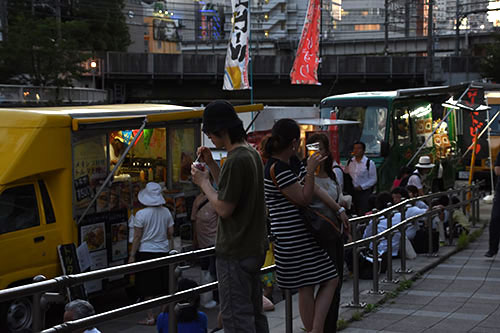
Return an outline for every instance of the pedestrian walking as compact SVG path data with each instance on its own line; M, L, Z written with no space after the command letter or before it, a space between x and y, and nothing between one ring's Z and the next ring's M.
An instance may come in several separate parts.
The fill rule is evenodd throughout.
M213 101L205 109L203 115L203 131L211 140L217 149L227 149L228 157L220 170L213 158L209 148L203 146L198 149L199 161L207 164L213 177L218 184L218 192L213 188L209 180L208 171L194 164L191 170L193 182L199 186L215 209L219 217L215 248L216 252L216 266L219 285L219 294L224 331L230 333L265 333L269 331L267 319L262 309L262 291L260 279L260 269L263 264L268 247L264 193L264 181L263 168L259 153L248 144L242 122L238 117L232 105L225 101Z
M366 157L365 154L366 144L360 141L358 141L353 144L353 156L347 163L345 172L352 178L352 182L353 192L352 191L353 201L358 215L364 215L370 208L368 204L368 200L373 191L377 181L377 175L376 166L374 162Z
M500 181L497 181L494 198L490 221L489 230L489 248L485 255L487 257L492 257L497 254L499 245L500 235ZM495 174L497 177L500 176L500 151L496 158L494 169Z
M306 206L311 202L313 194L317 196L339 215L343 223L347 224L345 209L340 207L326 192L315 185L314 172L321 162L326 159L318 151L309 157L305 166L296 155L300 144L300 129L297 123L291 119L281 119L273 125L272 134L266 145L266 154L268 158L265 169L265 181L266 201L269 211L271 232L275 237L275 255L278 286L284 289L299 289L299 311L306 332L323 333L325 321L338 281L338 274L334 263L324 249L320 247L311 233L307 230L304 219L297 206ZM319 284L319 289L315 295L315 287Z

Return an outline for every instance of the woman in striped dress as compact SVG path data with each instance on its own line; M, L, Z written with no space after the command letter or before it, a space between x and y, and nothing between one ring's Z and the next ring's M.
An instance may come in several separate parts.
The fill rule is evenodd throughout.
M315 194L335 212L340 211L340 206L324 191L314 185L314 170L324 160L318 152L307 159L307 167L302 164L296 155L300 142L300 129L297 123L291 119L281 119L273 127L271 136L266 145L266 154L268 158L265 169L265 196L271 222L271 231L276 238L274 251L277 269L277 282L282 289L299 289L299 310L303 324L307 332L323 333L324 322L338 282L336 267L325 251L321 248L307 229L296 205L307 206ZM346 223L348 218L343 211L339 217ZM315 297L314 289L316 285L320 286ZM274 181L272 175L274 170Z

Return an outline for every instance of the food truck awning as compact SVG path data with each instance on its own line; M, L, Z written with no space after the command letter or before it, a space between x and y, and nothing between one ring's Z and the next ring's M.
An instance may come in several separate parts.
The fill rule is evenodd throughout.
M199 108L192 108L170 105L146 104L122 104L118 105L102 105L78 107L0 108L0 133L3 139L0 143L0 186L7 184L31 175L59 169L71 168L71 160L64 157L70 154L71 144L71 131L95 128L103 129L109 127L121 125L126 122L139 128L146 116L149 123L201 118L203 110ZM237 112L259 111L264 109L262 104L235 106ZM63 152L57 151L54 147L68 150Z
M329 119L311 118L307 118L305 119L296 119L297 123L301 125L305 125L324 126L330 126L347 125L358 124L361 122L357 121L346 120L334 119Z
M203 114L203 108L192 108L170 105L142 104L130 104L130 110L124 110L123 106L115 105L108 106L104 108L101 106L90 107L86 109L75 109L75 112L71 112L73 132L84 129L92 129L101 128L104 126L139 127L145 117L148 123L154 123L185 120L201 118ZM255 112L260 111L264 108L262 104L253 104L251 105L235 106L236 112Z

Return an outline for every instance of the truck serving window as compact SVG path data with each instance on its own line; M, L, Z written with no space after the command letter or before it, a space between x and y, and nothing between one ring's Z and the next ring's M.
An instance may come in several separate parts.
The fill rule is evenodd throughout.
M33 227L40 225L40 221L38 209L35 189L33 184L30 184L6 189L5 191L0 194L0 234L16 231Z

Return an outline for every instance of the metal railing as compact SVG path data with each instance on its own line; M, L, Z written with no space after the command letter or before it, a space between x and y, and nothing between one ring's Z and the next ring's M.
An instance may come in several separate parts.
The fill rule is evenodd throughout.
M72 275L66 275L43 281L43 277L39 276L34 279L40 282L7 289L0 291L0 303L17 298L32 296L34 305L33 324L33 331L37 332L43 329L43 314L40 305L57 290L61 295L65 289L89 281L162 267L168 264L169 270L169 290L170 294L156 298L73 321L69 321L42 331L43 333L70 332L74 330L90 327L134 313L167 304L169 305L169 332L177 333L177 325L174 308L176 302L191 297L216 289L218 284L214 282L176 293L176 264L209 256L216 254L214 247L210 248L173 255L161 258ZM451 211L459 207L465 211L467 206L471 207L471 214L473 225L479 221L479 203L480 196L479 183L468 187L431 194L417 198L409 199L368 216L352 218L350 221L353 233L353 241L345 245L345 249L353 248L353 299L349 306L356 307L363 307L359 300L360 295L359 286L359 271L358 258L360 249L368 247L371 243L373 247L373 286L371 293L380 294L378 264L378 244L383 238L387 239L388 248L386 282L393 282L392 255L392 235L396 232L401 232L400 252L401 268L395 272L403 274L410 272L406 266L406 252L405 241L406 229L410 223L425 219L429 237L432 237L432 218L440 211L431 209L425 213L405 219L405 210L413 203L419 200L427 201L429 208L432 199L446 195L460 195L461 203L450 205L444 209ZM360 239L357 232L358 228L372 221L374 230L377 231L377 225L382 218L388 218L388 228L384 231L364 239ZM286 313L285 317L287 333L293 331L292 318L292 294L290 290L285 290ZM401 223L391 227L391 221L395 211L399 211L401 215ZM265 273L275 270L275 264L260 270ZM428 255L433 255L432 240L429 239ZM450 232L449 239L450 244L454 235ZM470 192L470 198L466 199Z
M53 103L57 102L65 104L89 104L106 103L108 100L108 92L105 90L88 88L74 87L55 87L49 86L45 87L22 85L0 85L0 105L4 104L8 105L9 104L43 105L49 103Z

